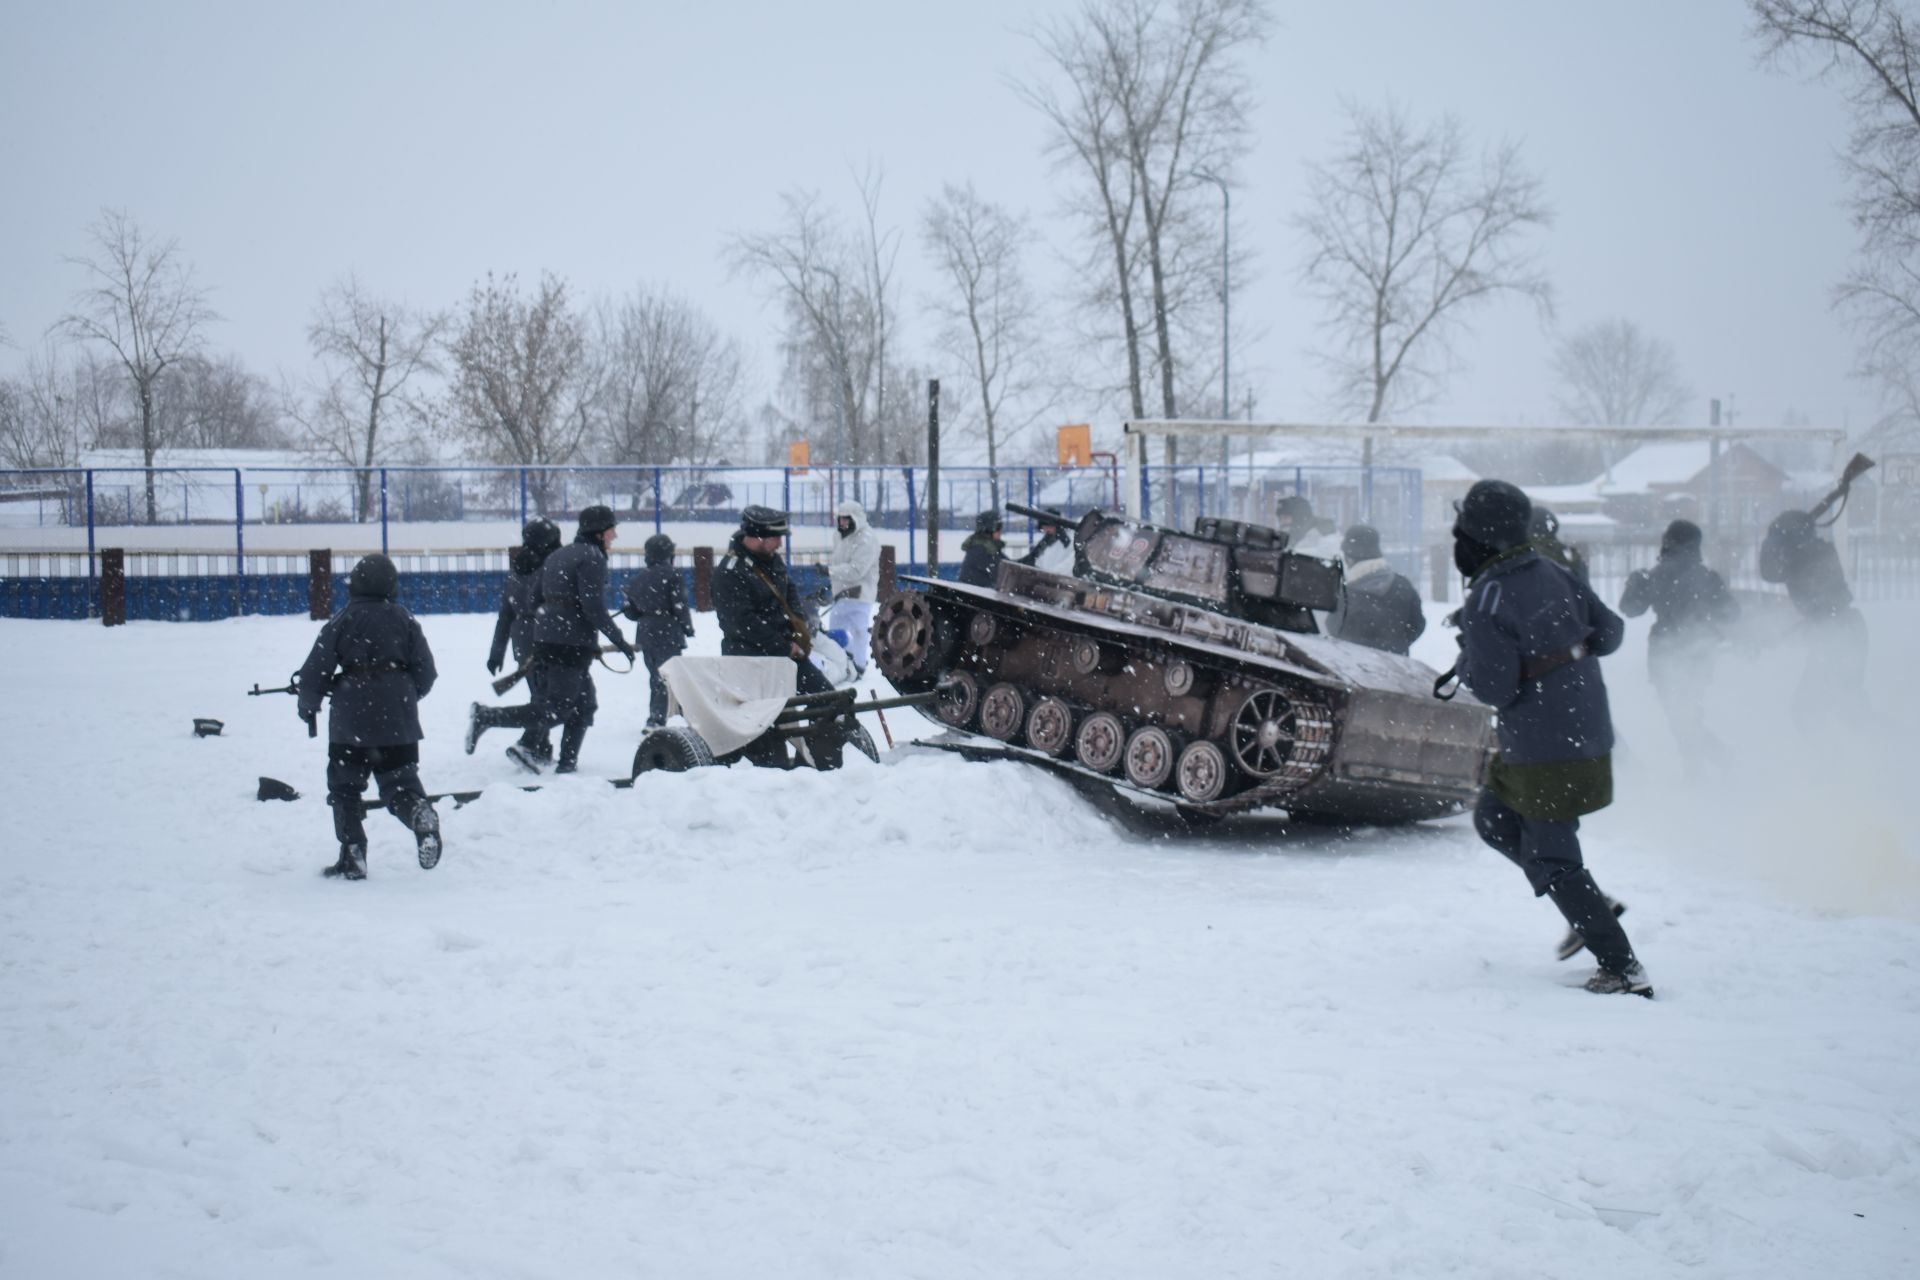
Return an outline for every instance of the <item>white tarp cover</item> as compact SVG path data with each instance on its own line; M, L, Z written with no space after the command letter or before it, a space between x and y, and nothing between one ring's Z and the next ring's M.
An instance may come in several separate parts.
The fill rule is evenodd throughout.
M797 668L790 658L741 656L691 657L683 655L672 658L659 669L671 695L670 712L681 713L717 757L740 749L767 731L796 689Z

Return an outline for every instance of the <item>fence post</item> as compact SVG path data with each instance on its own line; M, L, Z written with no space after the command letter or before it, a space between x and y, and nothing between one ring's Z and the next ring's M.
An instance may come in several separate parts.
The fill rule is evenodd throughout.
M914 485L914 469L906 466L903 470L906 486L909 544L908 562L910 566L918 561L916 538L917 534L917 501Z
M236 553L236 613L244 614L246 610L246 583L244 533L244 489L242 472L237 467L234 471Z
M653 492L654 522L656 534L663 533L662 503L661 498L663 478L662 469L657 466L653 468Z
M90 588L94 585L93 581L95 574L95 543L96 537L94 487L94 472L92 468L85 471L86 517L88 556L88 575ZM90 598L94 593L90 590Z
M381 550L382 554L387 554L389 549L388 502L388 470L383 467L380 471Z
M308 578L309 620L326 621L332 616L332 554L330 549L314 549L309 552L310 565Z
M108 548L101 551L101 573L99 593L100 615L104 626L124 625L126 621L126 597L125 553L123 548Z
M694 607L698 612L712 612L711 582L714 564L714 550L710 547L701 546L693 548L693 579Z
M885 601L897 592L896 564L896 554L892 543L885 543L881 548L877 597L879 601Z
M1443 545L1434 545L1429 549L1432 586L1431 593L1432 599L1438 603L1448 603L1449 597L1452 563L1450 547Z
M518 469L519 492L520 523L524 527L528 520L527 472L525 466Z

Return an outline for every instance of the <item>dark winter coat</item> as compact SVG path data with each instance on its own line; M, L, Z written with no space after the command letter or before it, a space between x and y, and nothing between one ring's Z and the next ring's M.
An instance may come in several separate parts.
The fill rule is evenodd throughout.
M516 666L524 664L532 653L539 592L539 560L536 554L523 547L514 549L511 562L512 568L504 586L488 661L489 670L502 667L509 640Z
M419 699L427 695L437 678L435 663L420 626L408 610L389 598L356 597L324 626L300 671L299 711L304 716L316 715L330 693L329 742L363 747L407 745L423 739L417 708Z
M549 556L541 570L540 595L534 639L551 656L554 649L571 649L589 653L598 647L597 635L603 635L618 648L626 651L628 644L606 607L607 557L598 539L577 538L573 543Z
M624 616L637 622L635 641L649 662L656 664L685 650L685 640L694 633L684 583L678 571L670 563L650 563L627 579L624 590Z
M962 542L963 559L958 574L958 581L963 584L989 588L994 587L1000 563L1006 558L1004 539L994 534L975 532Z
M714 607L722 632L722 655L789 657L796 636L788 616L800 617L800 596L789 577L786 563L779 556L756 556L744 550L737 536L714 572L711 589Z
M1420 593L1406 577L1396 572L1383 560L1365 560L1353 565L1344 581L1340 608L1328 616L1328 633L1338 638L1377 649L1406 655L1413 641L1424 632L1426 622Z
M1574 576L1582 585L1590 583L1590 569L1585 559L1576 548L1563 542L1556 533L1549 532L1532 536L1531 543L1533 549Z
M1628 579L1620 601L1620 612L1628 617L1639 617L1651 608L1656 618L1649 636L1649 650L1654 652L1708 642L1721 636L1725 628L1737 621L1740 608L1720 575L1704 565L1698 548L1689 546L1665 552L1651 570L1635 571Z
M1460 679L1478 698L1497 710L1500 755L1493 781L1495 793L1524 816L1564 820L1603 806L1611 799L1609 757L1613 743L1608 698L1597 658L1619 648L1625 625L1585 584L1525 545L1501 554L1475 576L1461 612ZM1533 677L1526 673L1544 662L1557 664ZM1585 655L1561 662L1577 645L1584 647Z
M1764 537L1759 556L1759 571L1764 581L1784 584L1793 605L1804 618L1819 621L1843 615L1852 605L1852 597L1834 545L1813 533L1810 527L1782 529L1783 516Z

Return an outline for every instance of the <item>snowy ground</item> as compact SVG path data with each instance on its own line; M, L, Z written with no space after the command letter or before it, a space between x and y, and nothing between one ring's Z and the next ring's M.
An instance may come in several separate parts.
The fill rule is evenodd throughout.
M1878 729L1849 742L1802 740L1783 711L1795 657L1787 645L1725 662L1713 709L1739 767L1705 790L1685 787L1642 674L1644 628L1607 668L1624 734L1619 805L1586 824L1588 854L1661 990L1657 1002L1587 996L1550 956L1559 921L1461 821L1344 837L1257 815L1195 837L1154 816L1094 806L1041 772L908 750L828 776L738 770L651 777L629 792L585 778L522 794L493 734L471 759L457 747L467 702L485 694L485 617L427 618L444 676L425 709L429 787L502 786L446 816L446 860L422 874L398 825L374 814L371 879L347 886L315 874L332 855L319 744L307 741L288 699L241 696L295 668L316 628L288 618L187 625L0 622L10 729L0 886L0 1276L455 1277L1892 1276L1920 1274L1920 844L1912 817L1920 680L1905 659L1920 609L1873 611ZM601 676L603 709L582 763L593 774L624 775L643 713L644 681ZM292 780L308 797L292 805L254 802L257 774ZM192 739L193 716L225 719L226 737Z

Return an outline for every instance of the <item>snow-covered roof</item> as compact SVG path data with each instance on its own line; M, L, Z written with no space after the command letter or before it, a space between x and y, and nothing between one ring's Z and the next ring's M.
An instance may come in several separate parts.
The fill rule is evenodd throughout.
M1636 493L1650 492L1653 485L1684 485L1709 467L1712 459L1709 441L1700 440L1649 444L1641 446L1615 464L1592 484L1601 494Z

